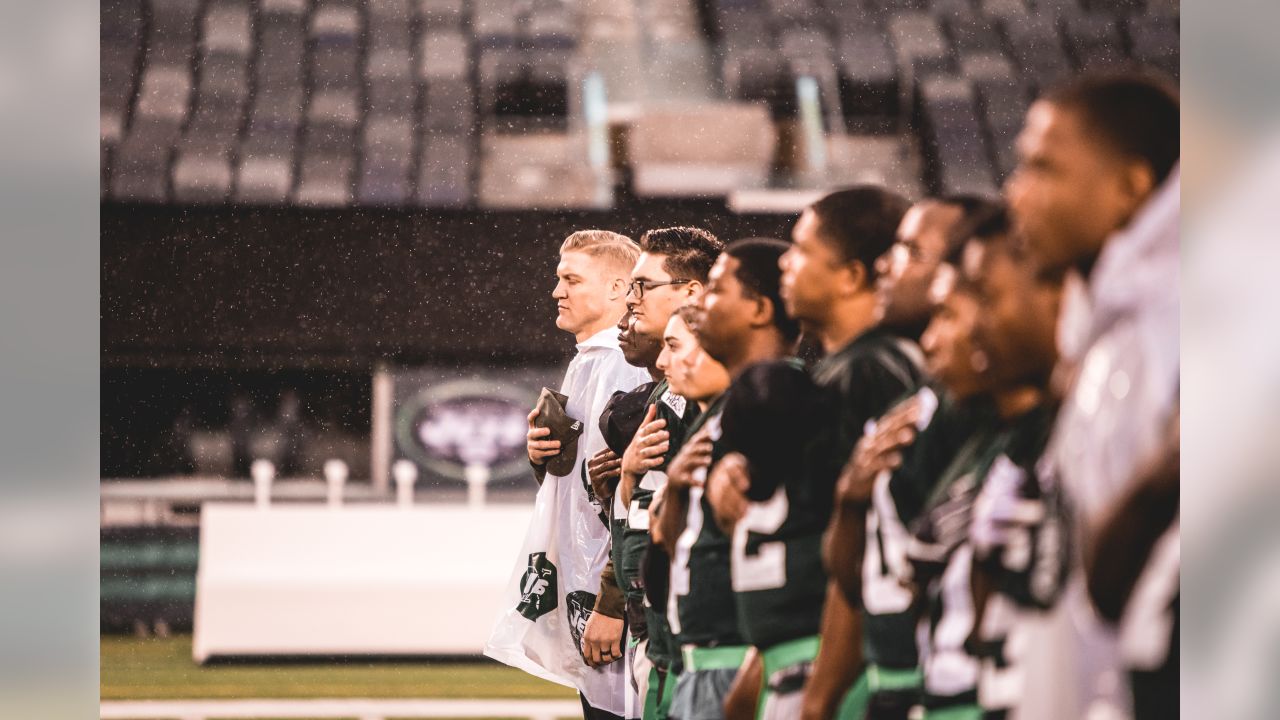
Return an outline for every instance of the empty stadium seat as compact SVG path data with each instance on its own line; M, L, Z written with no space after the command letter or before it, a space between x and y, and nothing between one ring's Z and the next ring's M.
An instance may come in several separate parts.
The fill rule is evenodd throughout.
M472 8L471 27L479 47L492 49L515 47L520 32L516 5L502 0L478 0ZM444 17L450 19L449 10L443 10Z
M636 121L628 137L628 155L632 161L634 190L640 196L723 196L736 189L764 186L768 179L776 147L777 135L767 107L758 103L722 103L696 106L647 109Z
M953 46L958 54L1002 53L1002 41L994 22L987 18L974 15L952 15L946 19L947 33Z
M761 39L772 40L772 29L765 14L741 8L726 8L722 4L715 17L713 25L722 46L726 52L736 48L759 47L766 47L770 44Z
M246 152L240 156L236 171L234 199L238 202L249 204L281 204L287 201L290 196L293 184L293 160L291 155Z
M474 121L474 98L470 84L460 80L437 80L426 87L423 104L422 127L429 132L440 132L459 135L470 134Z
M998 20L1005 20L1021 18L1027 16L1030 11L1026 0L980 0L979 5L981 15Z
M277 14L280 15L289 15L301 17L306 12L309 5L309 0L256 0L259 2L260 12L265 15Z
M121 142L114 150L110 195L117 200L160 203L168 200L168 168L170 157L170 142L159 142L147 132L136 127L134 131Z
M215 142L206 143L192 142L181 145L175 157L172 173L173 197L175 201L185 203L222 203L228 199L233 183L233 173L230 146Z
M419 57L419 78L428 83L438 80L467 80L470 68L470 51L466 38L459 31L436 31L425 34L422 39Z
M724 57L722 73L726 94L731 99L743 102L759 102L768 106L774 118L794 117L796 110L796 94L794 81L785 58L779 50L759 45L752 47L745 46L728 49Z
M465 0L416 0L417 11L424 28L445 28L456 29L461 27L465 14Z
M609 208L612 203L612 194L607 173L598 173L585 162L582 138L566 133L542 133L519 135L492 132L482 136L477 195L477 205L488 208Z
M1131 17L1128 21L1128 29L1132 44L1132 51L1134 59L1144 64L1157 68L1176 80L1180 73L1180 40L1176 19L1168 17L1145 15Z
M1057 29L1055 19L1046 15L1038 14L1006 20L1001 23L1014 61L1023 76L1028 78L1036 88L1046 88L1070 72L1070 66Z
M140 117L181 125L187 117L192 89L192 80L189 68L179 66L159 65L148 67L142 77L137 107L137 112Z
M205 55L228 55L240 58L248 58L252 47L252 40L250 11L247 5L223 2L211 5L205 17L201 41L202 50Z
M150 18L147 28L147 65L153 67L158 66L189 67L194 59L196 26L197 0L149 0Z
M576 27L575 18L567 5L555 0L534 3L522 28L523 32L522 45L534 49L570 49L576 45Z
M370 80L367 86L369 111L373 113L394 114L413 114L418 103L419 87L410 77L390 76Z
M920 121L925 137L926 174L934 192L940 194L961 193L996 194L996 186L981 126L976 114L975 96L970 82L962 78L942 76L924 78L920 84Z
M472 198L473 152L471 137L442 134L433 134L426 137L422 143L417 188L417 201L427 207L459 207L468 204Z
M985 82L977 86L977 96L980 113L990 137L996 180L1003 183L1016 165L1015 140L1022 126L1032 96L1026 80L1013 79L1007 82Z
M400 116L373 116L368 119L363 127L361 168L356 191L357 203L376 205L400 205L410 201L412 193L411 171L414 158L414 126L411 119Z
M352 179L355 163L354 153L348 148L346 152L339 151L307 153L303 156L300 167L298 185L294 192L294 200L298 205L323 207L344 207L350 204L352 199Z
M950 68L950 48L937 20L928 14L915 12L895 15L889 22L889 30L896 53L899 67L913 77L920 77L932 73L947 72Z
M845 35L840 46L841 68L840 77L842 106L850 131L867 133L892 132L897 128L900 103L897 66L890 46L881 34L869 30Z
M1116 67L1124 64L1127 60L1119 27L1114 17L1107 15L1093 13L1067 16L1063 20L1064 29L1068 47L1077 69L1084 70L1096 70Z

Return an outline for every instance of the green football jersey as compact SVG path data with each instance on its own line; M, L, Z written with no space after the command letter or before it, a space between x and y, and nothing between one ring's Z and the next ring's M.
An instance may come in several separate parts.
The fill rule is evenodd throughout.
M785 360L757 364L742 372L732 385L723 418L725 451L741 452L747 460L751 479L747 510L734 529L731 547L731 572L739 625L746 642L763 649L785 641L816 634L825 597L827 577L822 565L821 538L832 508L830 493L819 491L806 470L806 450L820 430L829 424L822 393L799 361Z
M912 341L878 328L874 328L864 333L843 348L821 359L812 370L813 380L828 397L833 417L831 425L823 431L818 456L813 459L813 469L820 481L829 483L834 491L834 483L848 460L855 444L864 434L868 421L880 417L895 403L917 390L923 380L923 358L918 346Z
M767 363L748 369L735 383L745 386L740 394L734 389L725 418L726 433L732 436L730 448L743 452L751 466L750 508L735 532L733 571L740 620L746 640L762 648L818 633L829 579L822 563L822 539L831 519L835 483L867 421L883 414L894 400L917 388L921 379L918 348L911 342L875 328L819 362L810 375L795 361Z
M867 512L865 541L863 549L861 596L854 605L863 609L863 653L867 662L889 669L910 669L918 665L912 592L903 584L911 575L907 559L908 527L920 513L937 485L944 477L950 464L972 436L983 427L992 427L992 416L986 403L954 403L944 390L926 386L912 396L920 403L921 413L916 439L902 451L902 465L892 473L883 473L877 480Z
M922 650L926 704L976 692L979 667L978 649L969 644L977 614L972 583L975 559L971 536L974 504L985 483L996 473L1033 466L1043 449L1054 414L1042 405L1009 422L993 421L976 430L947 469L919 517L912 523L908 552L918 593L924 632L920 636L927 644Z
M685 528L679 537L671 560L669 600L667 606L667 616L678 645L692 644L701 647L709 647L744 644L736 619L734 597L730 575L730 538L722 532L714 520L713 511L701 487L690 488ZM712 465L725 455L722 440L721 413L727 398L727 392L712 402L687 430L685 441L706 426L712 440Z
M664 419L671 439L661 465L645 473L635 488L627 508L621 508L620 498L616 500L613 508L615 524L620 520L625 523L619 536L615 536L613 549L615 566L619 581L630 602L640 603L643 599L643 587L641 575L641 562L649 542L649 508L656 490L666 483L665 466L674 456L680 445L676 439L684 436L686 428L699 415L698 405L672 392L665 378L653 389L646 406L653 405L657 407L655 419Z
M668 383L664 378L653 390L646 405L656 406L655 419L665 420L670 439L662 464L646 473L634 489L630 503L625 509L615 504L615 514L622 514L623 527L615 539L613 550L620 585L626 594L631 616L643 613L645 628L644 636L649 639L645 655L659 667L669 668L678 656L666 619L646 602L642 570L644 556L651 544L649 509L655 493L666 481L665 468L678 450L687 427L700 415L698 406L671 391Z

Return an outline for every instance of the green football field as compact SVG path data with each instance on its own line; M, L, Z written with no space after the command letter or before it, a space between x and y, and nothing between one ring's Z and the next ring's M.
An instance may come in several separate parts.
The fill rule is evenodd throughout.
M479 698L505 699L522 698L575 699L574 691L488 660L472 662L436 662L424 661L323 663L224 663L201 667L192 660L190 636L142 639L130 637L102 636L100 646L101 700L285 698Z

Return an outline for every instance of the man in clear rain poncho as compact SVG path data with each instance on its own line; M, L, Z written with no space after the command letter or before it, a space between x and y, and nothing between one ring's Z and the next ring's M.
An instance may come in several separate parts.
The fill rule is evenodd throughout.
M620 652L600 667L589 667L582 653L582 635L594 606L602 570L608 558L610 534L603 509L589 482L585 462L606 446L597 421L615 390L629 391L650 379L644 369L628 365L619 347L616 325L624 314L631 269L639 255L639 247L625 235L588 229L571 234L561 247L554 298L557 302L557 327L574 335L577 349L558 394L544 389L537 408L529 415L528 454L541 484L535 502L533 517L507 588L509 602L497 622L484 654L537 676L579 689L586 718L611 718L624 714L626 686Z

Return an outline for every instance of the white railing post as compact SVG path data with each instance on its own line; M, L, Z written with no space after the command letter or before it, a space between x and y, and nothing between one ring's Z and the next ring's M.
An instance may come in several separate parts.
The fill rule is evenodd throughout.
M468 506L474 509L484 507L486 496L486 486L490 479L490 469L488 465L483 463L470 463L466 466L464 475L468 488Z
M253 479L255 504L259 509L265 509L269 507L271 499L271 488L275 473L275 467L271 461L264 459L258 459L251 464L251 475Z
M397 505L401 508L412 508L414 500L414 488L418 475L418 468L412 461L405 459L400 459L393 464L392 473L396 486Z
M323 471L327 484L327 503L330 508L338 508L342 506L344 486L348 476L348 467L345 462L339 459L330 459L323 465Z

